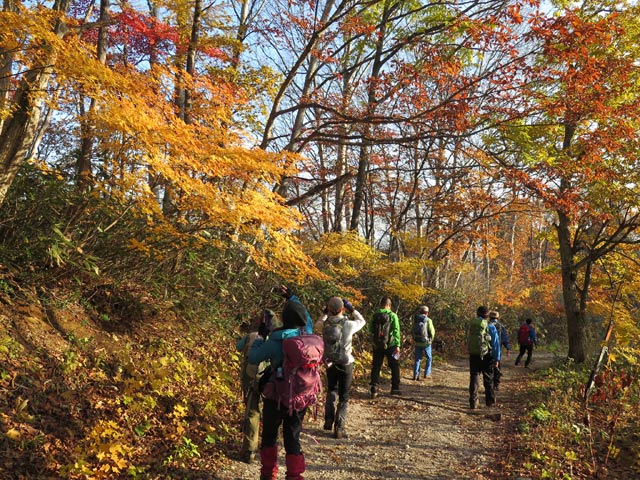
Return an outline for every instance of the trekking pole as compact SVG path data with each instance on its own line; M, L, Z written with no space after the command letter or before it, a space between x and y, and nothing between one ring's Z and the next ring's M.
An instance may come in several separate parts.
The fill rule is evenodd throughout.
M591 372L590 377L586 385L585 392L583 400L586 406L587 402L595 383L595 379L599 370L600 369L605 357L608 353L608 345L613 329L614 323L613 318L615 306L621 287L619 283L612 305L609 323L603 341L600 353Z

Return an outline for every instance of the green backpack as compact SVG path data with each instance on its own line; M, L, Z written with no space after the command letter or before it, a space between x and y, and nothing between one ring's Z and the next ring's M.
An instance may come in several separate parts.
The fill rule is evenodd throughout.
M489 331L487 320L478 317L472 320L469 327L468 339L468 343L467 343L469 354L484 356L491 350L491 343L490 345L491 337Z
M249 363L248 359L249 351L254 342L257 337L257 333L252 331L248 336L242 351L241 374L243 378L243 384L254 391L258 391L259 382L265 370L269 365L269 361L264 361L257 364Z

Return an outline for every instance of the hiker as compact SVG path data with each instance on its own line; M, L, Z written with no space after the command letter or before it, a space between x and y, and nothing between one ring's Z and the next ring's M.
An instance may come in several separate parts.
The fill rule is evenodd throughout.
M288 302L297 302L301 304L304 310L305 320L304 333L309 334L313 334L313 320L307 309L302 305L301 301L297 295L286 286L282 284L282 286L273 287L272 292L284 298Z
M353 378L354 360L352 350L352 336L366 325L366 321L348 300L337 297L331 297L327 302L324 314L317 323L317 329L323 331L325 361L327 365L327 391L324 418L324 430L334 430L333 436L338 439L347 437L346 430L346 421L348 408L349 392ZM349 318L344 315L345 310L354 318Z
M282 426L284 446L286 454L285 461L287 470L286 478L290 480L301 480L306 467L304 456L300 443L300 435L306 408L295 409L283 404L278 396L276 382L283 381L283 362L284 356L283 345L285 340L301 336L302 329L306 329L308 313L306 309L288 287L280 287L281 295L287 300L282 310L282 327L274 330L266 340L259 337L255 340L249 354L249 362L256 364L270 359L272 370L269 381L263 383L263 411L262 420L263 426L260 451L261 468L260 473L260 480L273 480L277 479L278 464L277 443L280 426Z
M243 442L241 452L241 460L246 463L251 463L255 460L258 449L258 442L260 419L260 393L258 387L260 376L267 366L266 362L259 364L253 364L248 361L249 351L255 340L259 336L263 339L267 338L271 331L274 316L274 312L266 308L252 325L247 323L244 330L252 330L236 342L236 349L242 353L241 372L241 382L245 407L243 422Z
M373 348L372 355L372 365L370 381L370 396L372 399L376 397L381 368L385 356L391 372L391 395L400 395L400 367L399 363L401 339L400 327L399 320L396 314L391 310L392 302L390 298L385 296L381 299L379 310L374 313L370 326L371 328Z
M506 356L509 356L511 348L508 332L504 325L499 320L499 312L495 311L489 311L489 322L494 325L498 334L500 346L506 350ZM494 392L498 392L502 376L501 365L494 366L493 382Z
M494 368L499 366L501 351L500 343L497 331L493 324L488 323L489 310L485 305L477 308L477 316L470 323L467 330L467 345L469 356L470 368L469 403L471 409L478 409L478 403L479 377L482 376L485 393L485 402L487 406L495 405L495 393L493 387L493 376Z
M419 307L414 317L414 322L412 334L415 345L415 351L413 375L413 380L417 382L420 378L420 368L423 355L425 356L425 361L424 378L431 377L432 361L432 344L435 334L435 329L432 320L428 317L429 307L424 305Z
M520 327L518 331L518 341L520 348L519 356L516 358L515 365L518 366L524 353L527 352L527 357L525 361L525 368L527 368L531 362L533 349L534 345L537 345L537 339L535 329L530 318L527 318L525 322Z

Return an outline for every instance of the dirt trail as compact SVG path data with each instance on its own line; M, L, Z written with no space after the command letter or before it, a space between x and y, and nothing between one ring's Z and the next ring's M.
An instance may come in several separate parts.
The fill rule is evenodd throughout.
M499 455L492 450L499 443L495 440L503 433L508 420L521 410L515 398L516 382L526 382L531 371L549 364L552 356L534 352L534 361L530 370L514 366L515 356L507 357L503 363L503 379L496 407L484 407L482 387L480 392L481 408L473 411L468 409L468 360L464 358L457 359L448 364L434 364L432 378L413 382L409 364L403 365L401 390L403 395L399 397L388 395L388 384L382 383L380 396L373 400L369 399L366 385L353 385L348 422L348 438L337 440L322 429L322 412L320 407L316 421L311 414L305 420L305 427L301 438L307 463L306 480L332 479L364 480L383 479L496 479L491 473ZM259 478L259 464L249 465L233 460L228 468L214 477L219 480L251 480ZM284 452L281 451L279 479L284 477Z

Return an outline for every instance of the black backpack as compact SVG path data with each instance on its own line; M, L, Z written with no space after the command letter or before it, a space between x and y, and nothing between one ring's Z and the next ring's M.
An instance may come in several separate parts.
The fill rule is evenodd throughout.
M378 311L374 315L372 321L372 342L375 349L388 349L391 321L391 315L387 312Z
M346 319L343 317L329 317L324 323L323 330L324 352L324 361L328 364L346 365L349 359L345 347L343 339L343 331Z

